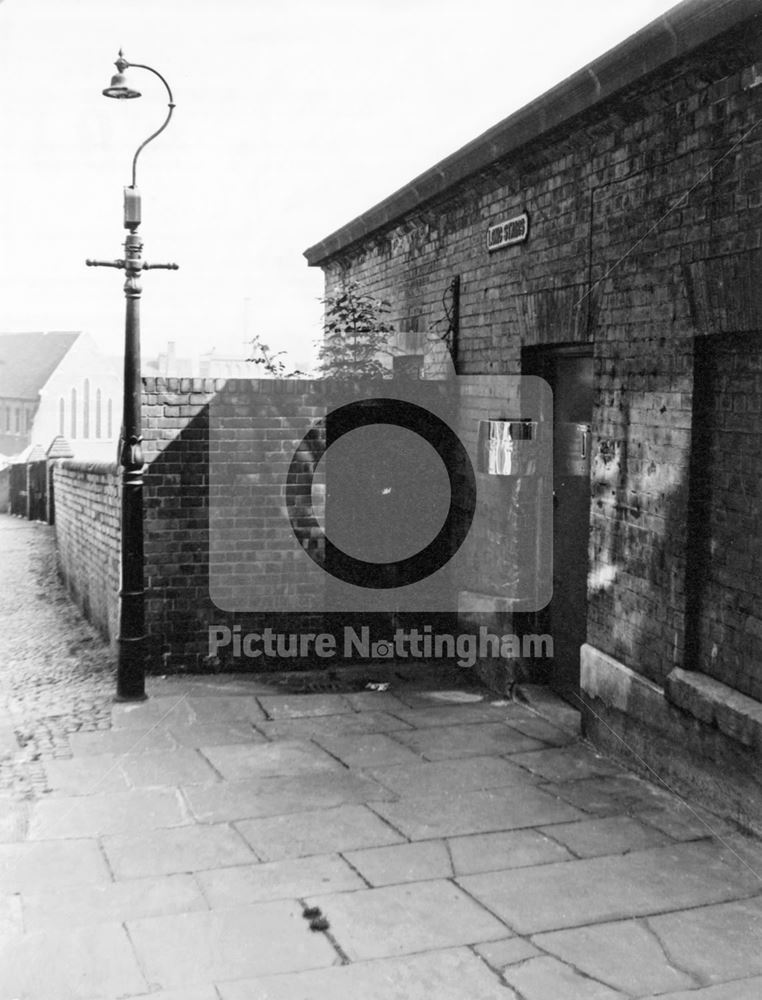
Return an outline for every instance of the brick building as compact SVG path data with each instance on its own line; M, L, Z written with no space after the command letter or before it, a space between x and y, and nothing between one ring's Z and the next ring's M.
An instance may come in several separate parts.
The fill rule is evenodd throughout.
M573 698L578 684L589 734L616 751L624 740L643 762L729 815L761 826L762 802L758 763L762 740L762 304L759 279L762 262L762 16L757 0L688 0L305 252L309 264L324 269L327 294L351 280L390 303L403 353L430 359L446 342L459 375L538 374L548 379L555 393L554 597L540 618L555 636L556 656L545 677ZM495 398L491 418L509 418L508 405ZM539 624L514 616L517 630Z

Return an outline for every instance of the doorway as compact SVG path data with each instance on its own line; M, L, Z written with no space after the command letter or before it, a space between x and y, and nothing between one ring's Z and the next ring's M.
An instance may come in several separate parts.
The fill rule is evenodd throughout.
M593 361L591 344L574 344L525 348L522 353L522 374L540 376L550 384L553 395L553 595L549 604L535 616L534 627L553 636L554 654L547 673L550 686L560 694L569 697L579 692L580 648L586 640L588 552L590 505L590 440L593 400Z

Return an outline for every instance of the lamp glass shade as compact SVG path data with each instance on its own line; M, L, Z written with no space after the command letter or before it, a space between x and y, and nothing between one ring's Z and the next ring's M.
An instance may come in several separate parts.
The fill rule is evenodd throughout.
M102 91L104 96L117 99L131 99L141 97L141 92L136 90L129 86L123 74L118 73L113 76L110 85Z

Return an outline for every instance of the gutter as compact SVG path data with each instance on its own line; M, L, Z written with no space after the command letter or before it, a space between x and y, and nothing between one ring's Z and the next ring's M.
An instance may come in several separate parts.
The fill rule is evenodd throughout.
M393 223L422 204L442 194L467 178L613 96L639 80L754 17L762 16L759 0L685 0L591 63L476 138L355 219L306 250L304 254L310 266L318 266L378 230Z

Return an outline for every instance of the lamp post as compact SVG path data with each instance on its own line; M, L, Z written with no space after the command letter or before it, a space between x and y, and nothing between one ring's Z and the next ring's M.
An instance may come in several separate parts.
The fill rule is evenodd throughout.
M117 683L117 701L145 700L145 669L146 647L144 604L143 503L143 470L141 413L142 393L140 354L140 322L141 272L150 269L178 269L178 264L150 264L142 259L143 243L137 231L141 222L141 198L136 183L137 160L142 150L165 129L171 118L175 106L171 89L163 76L150 66L127 62L121 50L115 64L118 71L103 92L104 96L119 99L139 98L142 94L127 84L124 73L127 68L145 69L158 77L166 88L169 100L167 116L162 125L139 146L132 159L132 184L124 189L124 227L128 231L124 242L124 258L110 261L86 260L87 266L103 266L125 270L125 332L123 417L119 458L121 469L121 572Z

